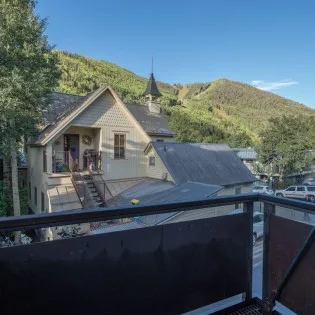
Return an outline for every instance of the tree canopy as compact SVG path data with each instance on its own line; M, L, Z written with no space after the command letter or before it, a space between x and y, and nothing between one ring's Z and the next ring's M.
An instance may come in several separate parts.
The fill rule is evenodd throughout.
M56 54L52 52L52 47L48 44L46 36L44 34L46 22L34 13L35 4L35 0L2 0L0 4L0 112L1 127L0 130L2 150L4 154L6 150L11 138L19 139L23 136L28 135L42 115L43 103L43 97L53 90L58 83L59 75L59 70L57 67L58 59ZM14 121L14 129L9 125L9 121Z
M313 151L315 147L315 118L301 115L295 116L290 115L290 116L283 115L282 117L270 119L269 124L261 134L261 142L259 146L259 159L264 164L273 163L279 167L280 172L284 173L289 172L297 172L302 171L305 166L315 161L315 152Z
M47 20L43 20L34 12L36 1L32 0L1 0L0 5L0 117L0 150L4 156L5 168L9 170L10 161L11 179L11 185L6 185L5 189L12 189L14 215L20 215L20 196L18 184L17 153L21 141L31 135L42 116L45 98L57 85L60 75L58 67L58 56L52 51L53 47L48 44L47 39L44 33ZM16 241L19 242L19 233L16 233ZM10 209L5 211L9 213Z

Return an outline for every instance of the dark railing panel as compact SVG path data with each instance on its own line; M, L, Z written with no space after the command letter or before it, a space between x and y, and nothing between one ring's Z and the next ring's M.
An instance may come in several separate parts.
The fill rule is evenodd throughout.
M307 224L272 215L269 215L269 225L268 259L264 262L268 269L268 273L267 278L263 278L268 289L267 295L270 297L276 296L276 299L298 314L314 314L315 304L315 271L314 267L315 247L314 241L306 250L305 253L297 262L288 276L288 272L294 260L298 255L301 250L313 227ZM283 283L286 278L287 280Z
M248 287L248 254L249 213L240 214L153 227L42 243L0 249L0 291L1 309L4 314L42 314L43 310L49 308L49 314L87 314L94 310L99 310L103 314L179 314L246 291Z

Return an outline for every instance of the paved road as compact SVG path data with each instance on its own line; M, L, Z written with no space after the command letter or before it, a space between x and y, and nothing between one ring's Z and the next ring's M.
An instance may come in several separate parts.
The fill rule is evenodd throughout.
M263 257L263 239L261 238L259 239L258 239L254 247L253 248L253 267L254 269L262 265Z

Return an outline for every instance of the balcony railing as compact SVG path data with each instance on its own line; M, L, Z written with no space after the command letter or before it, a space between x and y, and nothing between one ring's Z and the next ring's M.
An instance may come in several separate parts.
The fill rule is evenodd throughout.
M106 314L182 314L240 294L242 303L221 310L218 314L231 314L242 309L253 310L251 314L274 314L273 309L276 302L280 302L298 314L315 314L315 259L314 226L279 216L284 210L306 213L311 216L315 213L315 204L257 194L248 194L212 198L207 200L155 205L83 210L5 218L0 220L0 233L8 233L13 231L38 230L67 225L75 225L126 218L187 211L193 212L201 209L238 204L242 204L243 212L235 214L109 233L85 236L4 248L0 248L0 300L3 314L40 314L49 308L49 313L85 314L96 311ZM262 202L264 211L263 301L253 300L253 210L255 202Z

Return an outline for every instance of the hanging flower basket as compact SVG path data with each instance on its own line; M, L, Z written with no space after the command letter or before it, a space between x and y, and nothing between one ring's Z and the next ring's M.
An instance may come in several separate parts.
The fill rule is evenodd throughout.
M91 145L92 143L92 139L91 137L87 135L83 135L82 138L82 140L83 144L87 145Z

